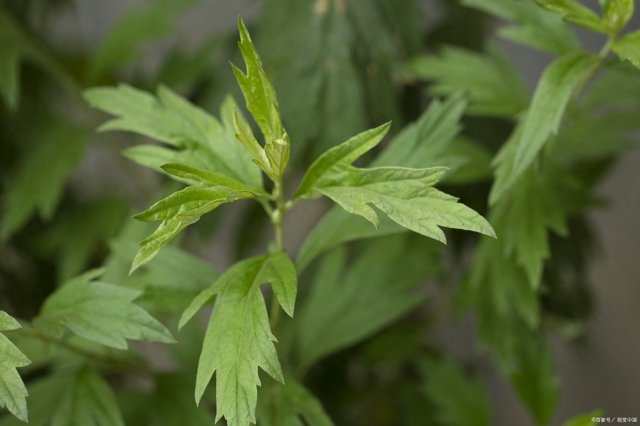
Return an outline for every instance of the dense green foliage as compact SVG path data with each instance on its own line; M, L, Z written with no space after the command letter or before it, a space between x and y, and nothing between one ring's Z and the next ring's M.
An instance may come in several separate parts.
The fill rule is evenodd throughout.
M239 38L215 36L191 52L175 47L152 72L134 61L148 45L175 31L175 17L195 3L163 0L126 15L88 56L47 45L37 26L40 14L55 15L66 3L0 2L0 127L0 166L3 182L0 239L0 425L209 425L394 425L481 426L494 424L490 395L474 367L451 358L431 335L435 323L448 323L463 314L473 314L477 347L488 352L501 374L508 380L536 424L589 425L599 410L569 419L554 419L560 387L548 338L552 334L571 339L589 317L585 271L594 241L584 215L598 202L595 188L617 157L631 146L640 124L640 32L626 29L634 13L633 0L607 0L598 12L575 0L442 0L445 16L438 27L424 28L418 0L267 0L255 28L257 50L242 19L238 21ZM496 24L499 38L552 55L532 94L487 24ZM303 209L325 213L304 235L298 248L289 232ZM596 54L580 47L575 26L601 35L604 47ZM229 266L216 260L214 268L200 257L210 241L222 241ZM122 158L99 146L113 147L112 139L129 141ZM445 295L445 306L432 305L428 288L436 286ZM131 218L129 207L147 204L152 195L158 200ZM94 144L96 121L112 117L99 127L103 141ZM109 166L87 171L106 158Z

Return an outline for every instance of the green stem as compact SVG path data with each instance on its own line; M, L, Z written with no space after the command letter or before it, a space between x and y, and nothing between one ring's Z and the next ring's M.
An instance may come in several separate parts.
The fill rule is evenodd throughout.
M577 85L572 96L573 100L578 100L587 85L601 67L611 50L616 38L616 34L613 34L608 37L607 41L598 53L597 56L599 60L598 61L584 78L582 82Z
M274 230L274 244L271 249L274 251L284 251L284 240L283 219L288 207L284 197L283 187L281 178L275 182L273 192L273 198L275 201L275 207L270 215ZM276 328L280 317L280 308L276 298L272 295L270 311L270 325L273 331Z

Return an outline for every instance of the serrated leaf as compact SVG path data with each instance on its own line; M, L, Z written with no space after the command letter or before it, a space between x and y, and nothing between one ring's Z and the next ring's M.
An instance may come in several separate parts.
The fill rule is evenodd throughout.
M144 221L162 221L157 229L140 243L140 248L132 263L131 272L152 259L157 253L186 227L197 222L203 214L210 212L221 205L243 199L256 197L254 193L221 186L190 186L158 201L144 211L136 215L135 218Z
M20 420L27 422L28 415L26 399L28 392L16 368L24 367L32 363L4 334L0 333L0 408L5 408ZM0 310L0 332L15 330L20 328L20 324L5 312Z
M475 147L463 139L455 138L461 128L460 121L467 104L463 96L456 94L443 101L435 100L416 122L406 127L393 139L389 145L371 164L377 166L425 167L441 165L451 167L443 179L449 182L457 180L467 167L473 167L473 171L466 175L473 177L477 173L490 174L489 164L490 158L489 153L473 151ZM336 207L325 215L304 241L297 259L298 266L302 270L319 254L342 243L359 239L376 237L406 231L402 227L385 217L378 218L378 228L374 227L360 217L352 215L340 208Z
M108 384L93 370L85 368L78 372L68 388L51 420L51 426L74 426L78 425L113 426L119 426L124 424L114 393Z
M60 337L66 329L81 337L116 349L127 349L126 339L135 339L168 343L175 342L170 332L159 322L132 301L141 295L139 291L93 280L100 275L103 271L93 271L68 282L47 298L35 323L37 327Z
M334 183L326 175L318 180L313 188L334 201L349 213L359 215L378 226L378 215L371 205L385 213L391 220L408 229L444 243L446 239L440 226L452 228L470 230L495 237L495 233L488 222L473 210L457 202L456 198L436 190L433 186L447 169L442 168L414 169L395 167L384 167L368 169L358 169L354 167L341 165L342 170L333 168Z
M564 54L578 50L580 46L575 35L562 21L558 15L540 8L530 1L498 0L487 1L483 0L463 0L461 4L481 10L505 20L512 21L514 25L499 29L499 34L504 38L551 53Z
M486 55L451 46L445 46L438 55L422 56L415 58L409 63L407 71L410 78L433 80L434 84L430 88L431 93L437 96L448 96L463 91L469 98L470 104L467 113L473 115L500 116L513 116L525 109L528 104L529 98L524 83L504 54L497 46L490 46Z
M193 5L196 1L163 0L153 3L145 9L129 12L109 31L96 50L89 65L89 77L92 79L121 67L135 57L140 55L140 50L144 44L167 35L173 30L176 22L176 16L180 15L185 9Z
M640 68L640 30L628 34L615 41L612 47L614 51L622 60L626 60L632 63L635 67Z
M492 424L489 402L485 388L476 380L472 380L454 363L445 360L425 359L420 365L423 376L423 384L422 388L429 401L435 406L435 416L439 424L446 426L488 426Z
M213 284L217 289L217 297L204 340L197 373L195 394L196 402L199 402L211 378L216 374L216 404L217 408L216 421L224 417L230 426L247 425L255 422L255 410L257 399L257 386L261 385L258 375L258 368L262 369L275 379L283 382L282 372L274 344L276 340L270 329L267 312L259 285L265 282L283 281L285 274L280 269L281 259L274 262L273 255L252 258L236 263ZM292 308L288 303L289 298L278 299L285 309ZM291 288L297 284L288 282L282 285ZM291 294L291 289L284 293ZM274 273L274 268L280 272Z
M605 24L601 18L592 10L575 0L535 0L540 6L550 11L557 13L565 20L597 32L607 33L607 29Z
M266 385L264 391L259 394L257 409L257 422L263 426L301 426L305 424L311 426L333 426L333 423L320 402L308 389L291 377L286 377L285 384Z
M290 156L290 146L289 137L282 124L276 94L263 69L261 60L254 46L248 31L243 21L239 17L238 24L240 35L239 47L246 65L246 74L233 64L232 67L233 71L244 96L248 108L261 130L265 142L263 151L249 150L256 161L272 179L277 179L283 175ZM239 139L244 140L243 145L255 148L256 144L248 142L248 128L236 120L236 129ZM263 163L265 156L269 164Z
M231 117L236 107L234 102L229 97L224 101L221 110L222 122L187 101L165 87L160 87L155 96L126 85L120 85L116 88L96 88L85 91L84 96L88 103L94 107L118 117L102 125L101 130L121 130L140 134L172 146L175 154L175 158L169 158L170 151L154 148L129 150L137 161L147 165L160 166L158 158L166 159L171 163L182 163L219 173L259 189L262 185L260 170L251 161L250 157L236 139Z
M296 328L296 345L299 367L303 372L322 358L365 339L405 315L423 301L424 296L413 291L420 283L439 272L436 246L422 238L410 245L407 234L383 239L368 244L366 249L359 253L353 263L347 264L347 253L339 246L324 257L312 279L309 294L300 309L300 318Z
M53 117L44 116L41 120L35 121L31 127L33 133L27 135L36 142L25 154L20 160L8 181L7 189L4 195L2 214L0 221L0 239L7 239L27 221L31 215L37 212L43 220L49 220L55 211L63 192L64 186L69 176L76 167L82 156L86 141L86 134L81 130ZM43 170L47 173L34 173L34 170Z
M345 142L337 146L330 149L317 158L308 169L296 193L296 198L310 195L313 189L323 178L327 179L332 169L344 166L349 165L365 153L380 143L390 128L390 123L386 123L378 127L363 132L351 138Z

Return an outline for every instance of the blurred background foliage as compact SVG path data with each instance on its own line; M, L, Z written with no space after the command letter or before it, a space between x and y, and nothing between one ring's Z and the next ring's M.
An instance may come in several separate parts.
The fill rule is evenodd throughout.
M530 14L507 14L499 5L513 1L325 0L265 0L250 23L267 72L274 82L292 145L291 177L294 181L319 153L368 127L393 119L394 138L374 164L416 166L446 165L452 169L443 185L475 210L486 213L501 239L495 241L450 231L448 247L405 232L388 222L376 230L336 210L319 203L308 210L293 211L286 241L302 272L299 315L282 328L279 349L293 379L284 388L265 378L259 396L258 425L307 425L317 405L295 381L305 382L337 425L432 425L451 426L496 424L493 412L500 412L482 378L496 370L511 384L534 424L558 424L566 419L553 418L559 395L559 381L547 340L551 334L569 342L582 342L594 304L587 272L599 244L586 212L604 202L595 190L622 152L634 145L640 121L640 73L629 65L611 62L578 104L573 106L559 136L548 147L553 159L542 174L527 175L501 203L487 207L492 180L492 160L513 130L517 118L530 102L531 90L494 34L497 27L504 36L552 54L574 49L579 41L569 27L526 1ZM162 0L134 5L94 43L58 34L61 25L72 36L80 23L73 20L74 0L0 0L0 180L2 184L2 213L0 217L0 308L25 321L34 317L47 296L65 281L93 267L106 267L106 281L143 290L142 305L174 325L178 313L231 262L260 251L269 235L269 224L258 208L242 204L226 214L214 213L134 275L126 275L138 241L149 230L130 218L133 212L173 186L168 180L149 173L120 154L121 149L146 140L120 134L96 134L93 130L103 117L88 108L80 95L85 88L122 83L152 91L164 84L208 111L216 114L228 93L240 100L227 61L238 61L233 16L227 32L214 30L195 45L183 46L177 21L199 1ZM202 333L196 323L176 335L182 344L159 354L141 344L131 355L153 365L153 373L140 378L115 368L103 372L117 392L126 425L213 424L210 407L196 408L190 397ZM51 347L47 359L30 367L26 375L32 424L46 424L55 406L48 396L67 386ZM476 350L459 360L433 331L460 320L472 326ZM523 36L530 21L541 20L548 26L544 36ZM40 349L16 338L27 355ZM499 27L495 16L516 22L511 28ZM295 400L300 412L288 412L287 400ZM0 415L0 425L13 424L9 417ZM582 412L600 407L575 407Z

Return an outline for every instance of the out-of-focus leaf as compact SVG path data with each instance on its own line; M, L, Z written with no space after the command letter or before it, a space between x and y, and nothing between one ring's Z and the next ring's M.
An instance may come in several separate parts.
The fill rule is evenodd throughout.
M308 298L302 303L296 335L299 368L304 370L323 357L361 341L409 312L423 301L423 297L415 293L416 286L437 273L439 264L434 246L429 250L422 246L414 251L407 245L408 234L370 243L349 267L346 266L346 253L340 247L327 254L315 275Z
M89 78L92 80L102 75L113 71L140 55L140 50L144 44L170 34L176 22L176 16L180 15L183 11L194 4L195 0L182 1L178 0L159 0L144 9L127 13L104 38L93 56L89 66Z
M632 17L634 13L635 6L634 8L635 0L612 0L606 2L603 8L603 20L609 33L617 34L622 29L623 29Z
M614 52L623 60L627 60L632 63L635 67L640 68L640 30L627 34L614 42L613 47Z
M20 58L18 50L6 41L0 33L0 95L3 97L6 104L10 109L15 109L18 105L20 90L20 76L19 72Z
M121 200L107 198L85 206L80 206L70 211L65 210L38 240L41 247L54 255L58 260L58 279L60 283L70 279L87 269L88 263L96 253L97 249L103 246L106 247L106 241L113 236L124 219L127 211L126 207Z
M62 194L67 179L75 168L82 155L87 137L83 131L60 120L52 117L34 122L30 133L25 137L24 142L29 143L32 148L25 151L9 181L7 190L4 195L2 216L0 220L0 239L7 239L26 222L33 213L37 212L43 220L49 220L55 211Z
M131 220L121 232L119 236L110 243L111 253L105 264L106 271L102 279L107 282L116 282L120 285L133 288L144 292L142 296L138 299L138 303L151 309L163 311L181 312L200 291L211 284L218 277L218 273L206 262L172 245L165 247L157 256L157 261L146 264L131 275L128 274L131 263L137 252L139 239L149 232L149 225Z
M535 0L542 7L548 10L559 14L565 20L597 32L606 33L608 29L606 26L604 21L592 10L575 0Z
M28 366L31 362L2 332L14 330L20 328L20 324L5 312L0 310L0 408L5 408L20 420L27 422L28 417L26 397L28 393L16 368Z
M456 365L449 361L432 359L425 359L420 365L423 376L423 390L428 399L435 407L436 412L435 416L438 420L438 424L445 426L488 426L492 424L488 397L486 391L480 382L471 379Z
M99 426L119 426L124 424L114 393L110 387L95 371L86 368L79 371L70 385L66 390L64 397L60 400L59 405L51 420L52 426L94 425Z
M229 98L224 102L221 111L222 122L187 101L165 87L160 87L155 97L147 93L125 85L121 85L116 88L98 88L86 90L85 99L94 107L114 115L118 117L102 125L101 130L123 130L143 135L172 146L176 156L169 162L176 163L183 163L220 173L258 188L262 186L260 171L251 161L250 156L236 139L233 123L233 114L236 107L234 102ZM136 151L134 157L144 164L160 166L158 161L159 155L169 157L169 151L149 148L145 151Z
M538 425L547 425L556 408L559 397L559 384L550 349L543 337L529 334L522 338L515 357L515 365L510 368L506 367L506 372L521 398L532 413Z
M500 29L500 35L507 39L551 53L562 54L573 52L579 49L578 41L575 35L562 21L559 16L538 7L531 1L497 0L488 1L482 0L463 0L461 4L481 10L504 20L511 21L512 25Z
M69 281L58 290L48 297L35 321L36 326L54 335L61 336L66 329L81 337L114 348L127 349L126 339L136 339L169 343L175 342L170 332L143 309L131 302L141 294L139 291L102 282L94 281L103 272L98 270L89 272Z
M73 376L65 375L63 378L60 374L55 374L29 384L28 388L29 396L29 426L43 426L51 424L51 420L52 416L59 406L61 398L70 387L72 383ZM25 426L24 422L14 417L9 416L0 418L0 426Z
M593 419L599 418L604 416L603 410L594 410L594 411L584 414L573 417L565 422L562 426L596 426L599 424Z
M284 385L278 384L267 384L259 395L256 413L257 420L260 425L267 426L333 426L333 423L319 401L314 396L311 392L291 377L287 377Z
M462 91L468 96L470 104L467 113L475 115L498 116L512 117L524 110L528 105L529 97L524 83L504 54L497 46L490 46L486 55L451 46L442 49L438 56L420 56L413 59L409 64L407 72L410 78L426 79L434 82L430 89L435 96L448 96Z
M598 62L597 57L582 53L570 53L556 60L545 70L537 87L530 107L524 118L515 129L510 139L496 158L496 178L490 196L491 203L495 203L517 180L533 162L544 145L553 136L558 133L567 106L575 89Z

